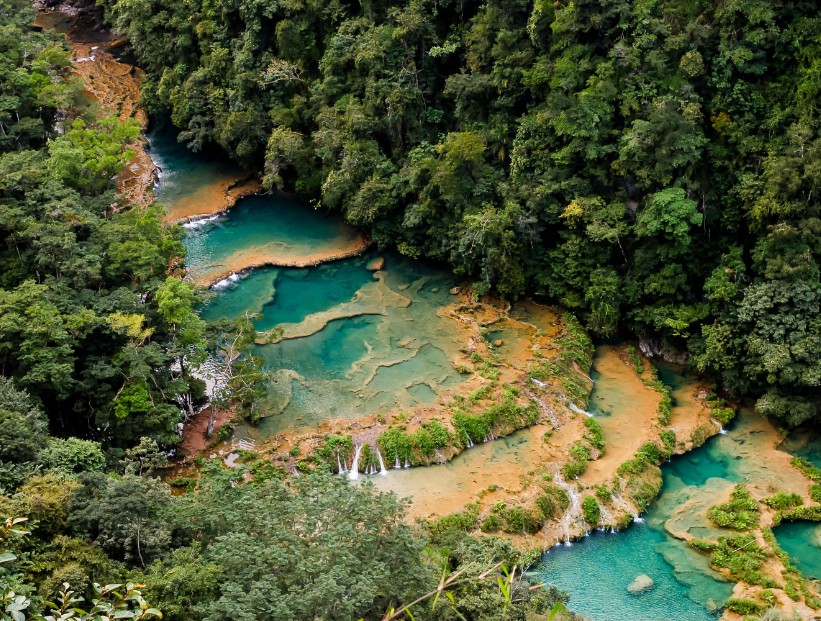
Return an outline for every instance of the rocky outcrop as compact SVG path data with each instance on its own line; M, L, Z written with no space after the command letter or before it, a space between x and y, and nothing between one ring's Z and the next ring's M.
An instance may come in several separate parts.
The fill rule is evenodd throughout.
M627 590L631 595L639 595L652 589L654 585L654 580L646 574L640 574L628 585Z

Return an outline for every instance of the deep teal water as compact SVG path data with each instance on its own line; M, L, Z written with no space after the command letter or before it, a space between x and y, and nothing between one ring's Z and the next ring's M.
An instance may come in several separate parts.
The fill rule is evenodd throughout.
M166 124L160 123L148 133L149 153L152 159L159 167L159 183L154 191L159 202L170 206L175 202L190 196L193 190L213 180L214 178L237 173L239 169L225 158L220 158L192 152L176 139L176 132Z
M821 523L805 522L784 523L773 530L779 544L789 556L798 569L806 576L814 579L821 580Z
M349 235L340 218L322 211L314 210L293 198L281 195L267 196L254 196L243 199L228 213L190 231L184 240L188 251L187 264L194 273L206 271L210 268L226 264L228 258L239 252L252 252L256 249L264 249L286 258L296 258L323 250L332 250L349 239Z

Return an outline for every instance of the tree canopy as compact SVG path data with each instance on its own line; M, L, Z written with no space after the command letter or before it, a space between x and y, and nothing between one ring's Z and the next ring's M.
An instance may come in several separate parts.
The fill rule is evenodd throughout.
M353 223L368 228L379 245L394 245L405 254L447 261L457 272L477 277L480 291L494 290L509 299L526 293L557 301L579 314L601 336L629 333L652 337L691 352L695 366L720 377L724 387L760 396L759 410L793 424L817 416L819 387L819 294L819 66L821 23L815 3L754 0L711 2L588 0L556 4L540 0L308 2L177 3L170 0L102 0L109 21L129 39L148 76L143 100L156 112L168 112L191 148L218 145L243 164L259 169L267 186L287 189L340 211Z

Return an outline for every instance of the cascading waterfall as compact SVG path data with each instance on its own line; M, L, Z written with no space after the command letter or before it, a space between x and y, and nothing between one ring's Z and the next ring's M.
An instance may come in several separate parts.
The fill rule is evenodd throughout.
M409 458L406 457L405 460L404 468L410 468L411 464L410 466Z
M532 377L530 378L533 383L541 388L545 388L546 387L546 383L539 380L536 378Z
M402 466L401 465L398 453L397 453L394 466L394 469L401 469Z
M718 427L718 433L721 435L726 435L727 431L723 428L722 424L717 420L713 418L709 419Z
M467 445L466 446L467 448L471 448L474 447L474 444L469 435L466 431L465 433L465 437L467 441Z
M341 462L339 450L337 450L337 457L338 473L342 475L345 471Z
M551 421L555 429L560 429L561 427L560 423L557 417L551 408L532 392L529 390L525 389L525 394L537 404L543 412L547 414Z
M570 500L570 506L563 516L561 522L562 527L565 535L565 545L568 546L572 545L570 538L571 534L570 530L572 525L580 519L581 505L581 494L563 479L557 471L553 481L566 492ZM582 526L585 530L585 534L587 534L587 525Z
M353 462L350 471L348 475L349 480L355 480L359 478L359 462L361 453L364 445L357 445L355 448L355 453Z
M600 513L600 524L602 524L600 530L606 530L607 523L610 522L611 530L613 529L612 523L613 517L611 513L604 507L602 503L597 500L598 505Z
M632 510L623 498L619 495L613 493L612 497L615 503L626 511L632 515L634 522L639 523L643 523L644 519L634 512Z
M376 452L380 467L379 473L383 476L387 476L388 474L383 458L379 449L377 447Z
M594 415L587 411L582 409L575 405L572 401L568 401L568 407L573 411L578 414L582 414L588 417L593 417Z

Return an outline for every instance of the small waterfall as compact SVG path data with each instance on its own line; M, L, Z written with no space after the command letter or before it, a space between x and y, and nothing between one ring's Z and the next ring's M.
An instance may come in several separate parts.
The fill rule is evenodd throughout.
M605 526L610 522L612 527L613 516L602 504L602 503L597 500L597 503L599 507L600 515L600 524L602 526L601 530L605 530Z
M341 462L339 450L337 450L337 459L338 473L342 475L345 471Z
M293 473L296 477L300 477L301 476L299 472L296 468L297 467L292 467L292 475Z
M554 480L555 484L565 490L570 500L570 506L563 516L561 521L561 525L565 535L565 546L571 545L571 526L581 519L585 534L588 534L587 530L587 526L581 516L581 496L575 488L567 483L557 471Z
M532 392L529 390L525 389L525 394L536 403L543 412L547 414L556 430L562 428L558 419L552 409Z
M467 441L466 448L470 448L474 447L474 444L471 439L468 433L465 432L465 437Z
M541 388L545 388L546 387L546 383L539 380L533 377L530 377L531 381L536 385Z
M380 466L380 470L379 473L383 476L387 476L388 472L385 466L385 465L382 454L377 447L376 452Z
M618 506L622 508L627 512L631 514L634 522L639 523L643 523L644 519L634 512L633 511L620 495L613 494L612 497L614 501Z
M576 406L572 401L568 401L568 407L573 411L578 414L582 414L588 417L593 417L593 414Z
M398 453L397 453L395 462L394 467L394 469L399 469L402 467L400 461Z
M362 449L364 445L357 445L355 448L355 453L353 462L350 471L348 475L349 480L355 480L359 478L359 462Z
M721 423L712 417L710 420L718 427L718 433L721 435L726 435L727 433L726 429L724 429Z
M408 457L405 458L404 468L410 468L411 466L410 462Z

